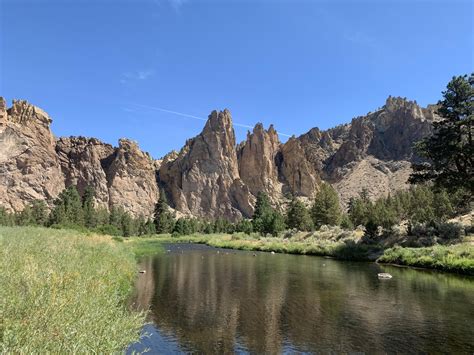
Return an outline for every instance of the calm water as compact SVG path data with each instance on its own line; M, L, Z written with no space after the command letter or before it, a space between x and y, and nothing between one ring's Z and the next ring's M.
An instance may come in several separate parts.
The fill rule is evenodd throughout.
M474 279L445 274L364 263L343 262L319 257L259 253L255 256L251 253L215 249L199 245L170 245L168 254L145 258L140 266L148 272L140 276L137 284L136 307L150 310L150 324L143 329L150 336L129 348L128 352L148 350L153 353L187 352L212 353L246 352L255 353L329 352L468 353L474 353ZM394 277L390 280L378 280L377 272L390 272Z

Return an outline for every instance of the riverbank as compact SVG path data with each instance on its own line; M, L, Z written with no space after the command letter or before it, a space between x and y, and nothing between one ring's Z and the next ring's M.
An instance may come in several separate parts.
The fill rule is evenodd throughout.
M0 353L107 353L120 352L129 344L139 338L139 333L144 321L144 314L131 312L127 307L126 303L133 286L133 281L137 274L137 267L133 252L122 244L114 242L111 237L94 235L88 235L73 231L30 227L0 227Z
M430 247L411 248L399 247L390 248L381 244L368 245L360 242L361 236L354 234L340 240L320 239L312 237L304 238L300 235L288 238L262 237L238 233L233 235L227 234L194 235L174 237L170 235L162 235L146 238L131 238L124 242L133 248L138 248L146 254L152 254L156 251L163 252L162 243L200 243L215 247L251 251L259 251L281 253L323 256L331 257L341 260L366 261L374 261L381 263L420 267L461 274L474 275L474 244L472 238L466 238L462 243L446 246L438 245Z

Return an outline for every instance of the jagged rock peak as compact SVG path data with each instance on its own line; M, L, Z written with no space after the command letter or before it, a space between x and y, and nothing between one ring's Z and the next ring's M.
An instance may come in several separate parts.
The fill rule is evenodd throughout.
M281 185L278 178L278 169L276 163L276 159L280 146L278 135L275 129L271 125L266 131L261 123L257 123L254 128L252 134L248 132L246 141L238 146L238 151L239 173L242 180L248 187L253 195L257 195L259 191L264 191L268 193L271 199L275 201L281 197Z
M6 125L7 121L7 111L6 102L4 98L0 96L0 128L1 128Z
M233 129L232 119L230 111L227 108L222 111L213 110L209 116L205 126L203 132L210 131L215 131L224 130L228 131Z
M31 122L36 123L38 122L44 126L48 128L52 122L52 120L48 114L41 109L29 103L25 100L12 100L12 107L8 109L8 120L15 123L22 124L26 124Z

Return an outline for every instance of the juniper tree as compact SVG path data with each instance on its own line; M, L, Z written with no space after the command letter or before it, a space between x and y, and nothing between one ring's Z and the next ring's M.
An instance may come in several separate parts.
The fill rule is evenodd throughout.
M169 233L173 231L175 220L171 212L170 212L168 204L164 190L160 190L160 194L159 199L155 206L154 215L154 220L156 233L160 234Z
M302 231L308 231L312 229L313 223L309 212L305 205L302 202L295 198L293 198L288 209L287 214L287 224L289 228L293 228Z
M433 123L433 134L417 143L415 148L417 153L426 160L421 163L416 163L412 165L414 171L410 177L410 182L415 183L432 181L438 186L444 187L452 191L458 188L465 188L471 200L474 189L474 144L473 140L474 120L474 74L452 78L443 94L443 100L438 102L439 107L438 112L442 119Z
M94 205L95 192L93 188L89 186L87 186L84 191L82 198L82 203L84 218L84 223L85 227L89 228L93 228L97 226L97 214Z
M341 217L342 211L341 209L338 195L334 188L328 183L322 183L320 189L315 196L315 200L311 209L311 213L315 226L319 227L323 225L339 225Z

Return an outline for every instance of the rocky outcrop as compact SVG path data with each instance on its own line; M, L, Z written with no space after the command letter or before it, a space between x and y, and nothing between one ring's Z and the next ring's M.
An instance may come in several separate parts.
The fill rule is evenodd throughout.
M211 219L222 217L234 220L252 215L256 195L261 191L266 192L276 207L290 194L311 199L323 181L328 181L336 187L344 204L364 189L374 198L406 187L406 181L411 171L410 163L418 158L413 153L413 144L431 132L431 121L439 119L435 112L436 107L421 108L415 102L400 98L389 97L383 107L362 117L355 118L349 123L324 131L314 128L299 137L293 137L281 145L276 131L271 125L267 131L258 123L243 143L236 145L231 115L228 110L212 112L200 134L188 140L179 153L173 151L160 160L153 160L148 154L141 151L135 142L125 139L120 140L117 148L93 138L75 137L55 139L50 130L51 119L44 111L24 101L14 101L11 108L7 109L4 99L0 99L0 205L10 210L20 210L34 199L41 199L51 203L64 187L76 184L82 194L86 186L92 186L96 193L96 204L105 207L120 206L134 215L150 216L158 198L159 186L163 188L172 207L181 215L192 215Z
M397 97L389 97L382 108L365 116L354 119L350 125L348 133L337 151L327 161L325 178L330 182L334 183L340 194L343 204L347 203L351 197L358 196L362 190L368 191L370 197L376 198L407 187L407 180L411 172L410 162L418 159L414 153L413 144L431 133L433 120L438 120L434 105L425 109L418 106L416 102Z
M119 146L110 159L110 165L106 165L106 174L108 183L109 201L109 206L120 206L135 216L141 215L147 217L151 216L159 195L158 186L156 176L155 163L149 154L141 151L136 142L126 139L119 139Z
M239 174L242 181L248 188L251 193L255 196L261 191L266 192L272 201L278 201L282 196L282 185L279 180L277 163L276 161L280 146L278 135L272 125L268 130L264 129L262 124L260 123L255 126L252 133L248 132L247 140L240 145L238 151Z
M159 172L159 179L165 188L173 206L177 210L197 216L214 218L225 217L234 220L241 217L244 210L238 204L239 200L250 200L248 192L240 182L236 149L235 135L232 124L232 120L229 110L218 112L213 110L201 134L187 141L184 147L176 158L163 163Z
M12 107L7 110L4 99L0 97L0 197L1 205L9 210L19 211L36 199L52 201L64 188L64 179L55 150L55 140L50 130L51 118L42 110L24 101L13 101Z
M68 138L61 138L57 141L56 150L65 179L65 186L76 185L81 195L87 186L93 186L95 193L96 205L108 208L110 203L109 196L109 190L106 172L109 166L115 150L111 145L103 143L95 138L73 137Z
M120 206L135 216L141 215L150 216L158 197L158 187L156 179L156 172L159 162L153 161L149 155L140 151L136 143L126 140L121 140L117 149L94 138L75 137L55 139L50 129L52 119L42 110L24 101L14 101L11 108L7 110L5 100L0 97L0 205L11 211L19 211L35 200L44 200L50 205L65 187L76 185L81 195L87 186L93 187L96 195L96 205L105 207Z
M296 196L313 197L316 192L321 181L318 171L314 166L320 163L312 164L310 160L306 155L305 150L299 139L292 137L282 146L279 154L278 161L280 175L284 185L284 192L289 193Z

